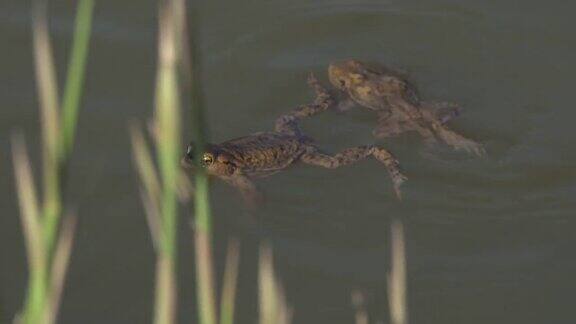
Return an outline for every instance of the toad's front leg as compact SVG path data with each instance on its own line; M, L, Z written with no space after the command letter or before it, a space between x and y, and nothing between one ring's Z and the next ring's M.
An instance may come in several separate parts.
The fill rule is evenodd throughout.
M248 176L238 174L222 179L226 182L239 190L244 200L250 208L254 208L261 204L263 197L252 180L247 177Z
M289 114L294 116L299 119L309 117L325 111L335 106L336 102L335 98L317 79L314 74L311 73L308 78L307 83L313 90L316 96L316 97L313 103L308 105L302 105L298 107L291 112Z
M400 171L398 162L391 153L384 149L373 145L367 145L344 149L343 151L334 155L328 155L321 152L315 148L311 148L309 152L305 153L300 159L305 163L320 166L327 168L336 168L355 163L369 156L372 156L380 162L384 164L392 180L395 193L400 200L401 196L400 186L407 179Z
M303 134L299 128L298 122L305 118L310 117L325 111L335 105L335 99L318 81L312 73L309 77L308 82L309 86L314 90L316 97L313 103L305 105L300 105L288 113L277 118L275 124L275 132L297 136L303 136Z

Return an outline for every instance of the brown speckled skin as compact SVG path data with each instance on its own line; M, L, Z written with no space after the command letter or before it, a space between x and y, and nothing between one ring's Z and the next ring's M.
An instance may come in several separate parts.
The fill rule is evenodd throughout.
M407 131L416 131L428 142L435 142L437 138L457 149L462 149L480 156L484 154L484 149L481 145L454 132L444 124L458 114L459 108L455 104L444 102L437 103L429 102L424 102L419 99L416 87L412 84L400 73L379 65L365 63L353 60L330 63L328 70L329 79L333 86L345 93L356 103L378 113L379 126L373 131L375 136L381 138L395 136Z
M220 144L213 144L208 146L206 151L220 158L218 162L227 163L231 163L245 175L250 176L256 176L283 169L291 164L307 151L308 147L311 143L304 138L292 135L275 132L262 132L239 138L229 140ZM213 164L205 167L212 174L218 175L219 171L212 169L219 163L211 163Z
M183 159L183 166L192 167L194 159L207 157L209 163L201 163L208 174L217 177L238 188L248 203L253 206L260 201L261 197L251 179L255 177L267 175L286 168L298 161L328 168L335 168L354 163L367 157L372 156L385 165L393 182L396 195L400 197L400 185L406 178L400 173L398 163L394 157L385 149L371 145L348 148L335 155L325 154L314 144L313 140L303 135L298 126L298 121L304 118L312 116L326 110L336 104L333 98L311 75L309 83L316 93L316 99L313 104L300 106L287 114L280 116L276 121L274 132L262 132L226 141L219 144L209 144L204 152L198 156L194 154L193 144L189 146L187 153Z

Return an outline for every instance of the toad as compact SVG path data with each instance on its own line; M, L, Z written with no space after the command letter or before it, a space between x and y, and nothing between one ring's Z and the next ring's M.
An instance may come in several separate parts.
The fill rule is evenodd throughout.
M329 64L328 73L330 83L355 103L376 112L378 116L378 124L372 133L378 138L392 137L408 131L416 131L429 143L434 143L438 139L458 150L464 150L480 156L485 153L482 145L457 133L446 126L446 122L459 114L459 107L455 104L444 102L429 102L421 101L418 95L416 87L409 82L402 73L374 64L370 64L354 60L347 60ZM347 109L351 104L342 99L337 106L341 110Z

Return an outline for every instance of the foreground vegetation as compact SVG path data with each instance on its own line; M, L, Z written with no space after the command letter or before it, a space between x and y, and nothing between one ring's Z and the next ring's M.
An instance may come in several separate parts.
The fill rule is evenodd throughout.
M163 324L177 323L177 232L180 202L194 201L194 211L192 231L194 237L198 315L198 323L207 324L217 323L234 324L240 243L232 239L229 243L221 291L216 291L213 265L211 216L207 178L200 168L195 173L193 186L183 181L179 164L181 152L181 88L191 94L194 140L201 150L205 141L202 98L197 69L200 65L193 43L189 49L185 4L183 0L160 1L159 13L158 56L154 117L150 123L148 137L139 123L135 122L129 127L133 151L134 163L141 180L140 190L156 255L154 323ZM28 259L29 278L26 299L21 313L14 320L20 323L56 323L68 263L72 249L76 216L66 210L72 203L64 200L64 187L68 161L74 145L75 132L82 92L94 4L94 0L80 0L78 4L74 35L64 90L61 102L57 84L47 21L47 1L37 0L34 4L33 38L42 131L42 191L43 195L41 203L37 198L32 172L23 137L17 133L12 137L13 161ZM260 323L291 323L292 313L275 272L271 245L263 241L260 249L258 281ZM407 323L405 282L406 276L402 221L394 220L392 227L392 270L388 277L391 322L397 324ZM368 323L368 316L362 307L361 294L356 294L352 298L357 309L356 323Z
M91 28L91 21L94 4L93 0L81 0L78 4L75 26L75 30L62 100L59 95L47 22L47 5L45 1L38 0L33 2L33 40L36 74L42 130L42 190L43 196L40 202L37 198L31 167L22 134L15 134L12 139L13 162L21 213L20 213L27 253L29 273L28 286L24 308L16 318L16 322L25 323L55 323L72 246L76 219L72 213L66 210L67 205L63 198L64 177L67 170L67 162L73 148L78 111L83 85L85 65Z

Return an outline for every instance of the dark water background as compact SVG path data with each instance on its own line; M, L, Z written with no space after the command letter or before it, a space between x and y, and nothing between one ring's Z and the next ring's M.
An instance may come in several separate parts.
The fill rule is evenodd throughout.
M416 137L407 136L381 143L396 153L409 177L402 205L394 200L384 168L373 160L333 171L302 166L260 181L268 202L256 216L261 230L273 241L279 270L295 310L295 323L352 323L349 293L358 288L366 291L374 319L387 319L385 274L387 270L389 216L397 215L405 218L408 254L410 316L412 323L576 323L575 300L576 151L574 93L576 45L573 18L576 5L568 1L375 1L279 1L267 1L206 1L200 4L205 89L211 136L215 142L271 128L276 116L312 98L305 84L307 72L314 71L325 81L325 67L331 60L351 57L378 61L406 70L417 83L424 98L456 101L466 107L463 116L453 123L454 128L485 143L489 155L481 160L443 148L426 149ZM156 3L152 1L98 1L84 98L69 184L70 200L81 217L61 313L61 323L146 323L151 319L154 256L138 194L126 128L128 120L151 117L154 84ZM28 2L4 0L0 4L0 294L0 322L7 322L21 306L27 274L10 160L9 133L16 128L24 131L34 160L38 162L39 122L34 80ZM246 223L249 216L233 190L219 183L213 183L213 202L216 227L217 254L220 258L229 234L243 238L238 308L240 323L255 323L257 306L255 293L257 237ZM302 127L329 151L372 142L373 115L358 110L343 115L327 114L306 122ZM187 225L190 213L182 213L179 319L187 323L195 319L192 240ZM51 10L53 39L62 80L74 14L71 1L54 1Z

